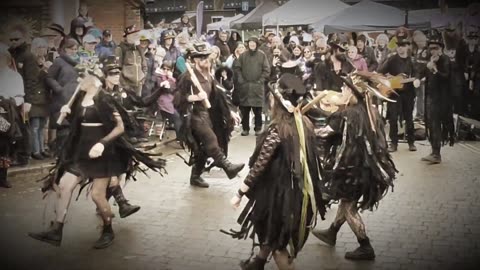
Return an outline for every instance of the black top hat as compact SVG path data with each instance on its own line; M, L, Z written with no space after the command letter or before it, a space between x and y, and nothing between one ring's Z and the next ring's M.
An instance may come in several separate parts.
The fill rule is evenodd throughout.
M304 96L307 92L302 80L298 76L288 73L284 73L280 78L278 82L279 84L279 90L283 97L283 98L289 100L296 107L299 100L299 98Z
M405 37L397 37L396 45L399 46L405 45L409 45L411 44L410 40Z
M118 62L118 58L116 56L112 55L113 56L109 56L102 61L102 69L104 73L106 73L111 70L117 69L121 69Z
M140 29L136 29L136 26L135 25L131 25L127 27L126 27L124 31L124 35L123 36L125 37L129 35L140 31Z

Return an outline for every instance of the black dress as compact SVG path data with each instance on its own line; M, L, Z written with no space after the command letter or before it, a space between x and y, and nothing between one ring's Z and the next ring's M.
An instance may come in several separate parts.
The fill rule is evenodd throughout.
M94 105L86 107L83 107L82 124L79 129L79 140L75 147L74 154L74 163L82 176L86 178L107 178L120 175L126 171L127 164L122 158L114 144L107 144L101 156L97 158L90 158L89 155L91 148L103 138L111 132L102 123L99 113ZM84 122L86 124L98 123L102 126L83 126Z

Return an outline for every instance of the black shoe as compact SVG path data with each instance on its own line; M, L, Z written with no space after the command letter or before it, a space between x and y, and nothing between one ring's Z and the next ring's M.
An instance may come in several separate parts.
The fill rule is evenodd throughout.
M408 147L409 151L415 152L413 151L417 151L417 149L414 143L409 143L409 149Z
M241 136L248 136L249 135L249 131L244 130L241 132Z
M266 263L266 259L262 259L257 256L255 258L243 261L240 262L240 266L242 270L264 270L264 267Z
M320 240L327 244L331 246L335 246L336 244L337 233L338 231L334 229L333 223L328 229L324 230L312 230L312 234Z
M63 223L55 222L50 230L44 232L36 233L28 233L28 235L34 239L48 243L55 246L60 246L62 240L63 228Z
M190 180L190 185L202 188L208 188L209 186L209 185L202 177L198 176L192 176Z
M431 154L425 157L421 158L421 161L423 161L427 162L432 165L433 164L437 164L441 163L442 159L441 161L441 156L439 155Z
M119 214L121 218L124 218L129 216L135 213L140 210L141 207L136 205L131 205L126 199L125 201L117 202L119 207Z
M114 237L114 235L111 224L109 225L104 225L104 227L101 235L99 239L95 242L94 247L96 249L103 249L109 246L113 243Z
M245 165L244 163L238 164L233 164L224 157L221 161L219 165L219 167L223 169L227 175L229 179L232 179L237 176L238 173L243 169Z
M345 257L345 259L354 260L374 260L375 256L375 254L374 250L369 241L368 236L366 239L360 240L359 241L360 245L361 246L356 249L355 250L350 252L346 252Z
M389 152L396 152L397 150L397 145L395 144L390 144L387 150Z
M38 153L34 153L33 155L32 153L32 158L36 160L44 160L44 156L42 154Z
M52 156L49 152L45 151L40 154L45 158L51 158Z

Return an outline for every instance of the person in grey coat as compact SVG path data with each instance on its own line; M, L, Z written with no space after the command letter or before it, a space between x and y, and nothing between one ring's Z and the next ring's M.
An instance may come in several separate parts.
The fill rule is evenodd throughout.
M264 102L264 83L270 74L270 66L267 57L263 52L258 50L259 44L258 38L253 37L248 40L248 51L242 54L235 63L233 67L239 92L240 105L240 109L242 117L242 136L247 136L250 130L249 121L250 110L254 112L255 118L255 135L259 135L262 130L262 109Z

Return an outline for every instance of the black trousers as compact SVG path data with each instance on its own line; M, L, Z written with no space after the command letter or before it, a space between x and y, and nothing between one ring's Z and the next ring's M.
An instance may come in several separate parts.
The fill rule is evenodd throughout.
M249 114L250 116L250 111L253 111L254 115L255 128L253 130L258 131L262 130L262 107L255 107L239 106L242 118L242 128L245 132L250 130L250 119Z
M198 143L201 149L206 155L208 157L212 157L216 162L220 160L225 157L223 152L219 145L217 137L213 130L213 126L209 116L208 112L197 112L191 116L191 127L193 135L195 139Z
M406 124L405 131L408 143L413 143L415 140L414 135L413 112L415 101L415 92L407 90L406 92L400 92L399 96L396 99L397 103L388 103L387 112L390 128L389 134L392 144L398 144L398 122L401 115Z

